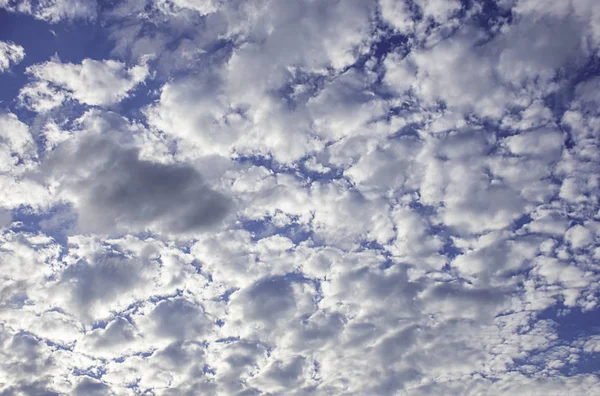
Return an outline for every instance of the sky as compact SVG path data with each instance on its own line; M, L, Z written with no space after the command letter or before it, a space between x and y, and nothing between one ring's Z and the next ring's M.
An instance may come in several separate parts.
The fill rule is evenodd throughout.
M0 395L369 395L545 395L600 395L600 2L591 0L0 0Z

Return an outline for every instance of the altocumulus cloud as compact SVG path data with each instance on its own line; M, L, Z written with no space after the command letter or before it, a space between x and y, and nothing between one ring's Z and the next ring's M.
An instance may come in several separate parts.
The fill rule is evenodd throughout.
M600 203L600 3L595 0L283 0L129 0L109 2L91 0L1 1L0 82L0 391L4 395L600 395Z

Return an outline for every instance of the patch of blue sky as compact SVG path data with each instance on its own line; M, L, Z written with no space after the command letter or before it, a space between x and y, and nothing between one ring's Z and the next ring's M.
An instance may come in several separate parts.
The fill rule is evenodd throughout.
M314 233L304 224L294 222L281 226L275 224L270 217L268 217L258 220L248 220L242 221L242 227L252 234L252 239L255 241L276 235L281 235L291 240L294 244L298 244L304 241L311 239Z
M73 371L73 375L76 376L85 376L90 377L96 379L100 379L107 373L106 369L101 366L92 366L86 369L74 369Z
M291 165L281 163L277 161L270 156L258 155L241 155L233 158L233 160L242 164L250 164L256 166L263 167L279 174L287 174L295 176L309 183L317 181L329 181L343 178L343 168L334 167L329 165L326 171L316 171L309 168L305 162L311 157L307 155Z
M11 211L13 224L11 228L18 232L34 233L41 232L53 238L56 243L60 244L62 248L59 258L61 258L68 252L68 236L76 222L76 216L69 205L58 205L51 208L47 211L40 211L27 206L21 206Z
M561 301L537 314L535 321L549 321L557 337L548 347L533 351L526 357L514 360L514 368L526 374L537 371L552 354L560 356L559 348L575 346L574 344L584 342L588 337L600 335L600 309L595 309L588 311L583 311L579 308L566 307ZM577 358L573 360L561 359L563 366L559 370L563 375L592 374L600 375L600 352L586 352L579 350Z
M600 334L600 309L596 309L585 311L578 307L572 308L564 306L564 304L560 302L539 313L537 316L539 320L550 319L556 323L556 330L560 340L569 343L586 337L592 335L596 335ZM596 367L600 371L600 361L598 361Z

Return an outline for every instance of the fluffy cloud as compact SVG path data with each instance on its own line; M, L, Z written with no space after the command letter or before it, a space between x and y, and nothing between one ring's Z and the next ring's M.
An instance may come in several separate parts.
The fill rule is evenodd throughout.
M41 113L48 111L62 104L68 99L73 99L83 104L94 106L109 106L117 103L127 97L132 89L145 80L148 75L147 65L134 66L128 69L124 63L112 60L101 61L90 59L84 59L80 64L62 63L58 58L47 62L30 66L27 71L33 80L20 90L19 99L25 106L34 111Z

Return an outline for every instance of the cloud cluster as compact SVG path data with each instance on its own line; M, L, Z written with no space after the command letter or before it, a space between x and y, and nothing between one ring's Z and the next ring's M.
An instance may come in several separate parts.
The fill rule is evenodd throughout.
M600 8L595 1L498 0L485 3L435 0L393 1L124 1L101 8L95 18L109 26L114 58L64 63L56 58L30 66L16 106L0 115L0 194L0 274L0 394L307 395L595 395L598 391L600 263L600 182L598 45ZM31 4L32 14L68 4L56 1ZM134 93L151 76L146 100L135 100ZM72 18L57 11L47 21Z

